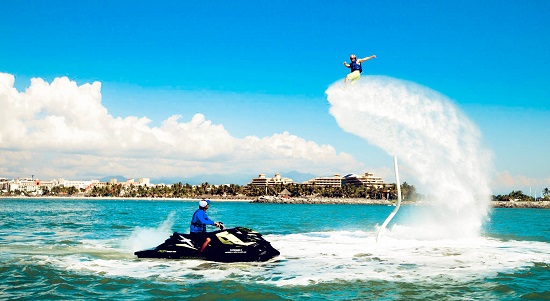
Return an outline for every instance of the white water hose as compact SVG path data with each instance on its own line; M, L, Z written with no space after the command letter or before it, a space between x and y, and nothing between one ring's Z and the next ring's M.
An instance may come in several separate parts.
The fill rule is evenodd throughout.
M395 208L386 219L380 228L379 228L376 239L377 243L379 239L381 235L381 234L386 227L387 225L395 215L399 209L400 207L402 197L401 196L401 192L399 176L398 171L397 158L394 154L393 158L394 160L394 165L396 184L397 188L398 200L397 204Z

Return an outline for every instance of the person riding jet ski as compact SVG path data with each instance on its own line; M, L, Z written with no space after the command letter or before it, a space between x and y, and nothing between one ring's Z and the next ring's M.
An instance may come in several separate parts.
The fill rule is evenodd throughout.
M243 227L237 227L228 229L220 222L215 222L208 218L206 213L209 203L208 199L199 201L199 207L194 213L191 222L190 233L186 234L175 232L163 243L154 248L138 251L134 253L138 258L184 259L197 259L221 262L242 262L267 261L281 254L280 252L271 246L270 242L264 239L261 234L249 228ZM221 229L213 232L206 232L206 225L213 225Z
M199 252L203 252L206 247L208 246L211 241L209 234L206 230L206 225L213 225L220 229L220 223L211 220L206 213L207 209L209 208L210 200L204 200L204 199L199 202L199 207L194 213L191 221L190 230L190 235L191 239L196 245L200 245L201 247Z

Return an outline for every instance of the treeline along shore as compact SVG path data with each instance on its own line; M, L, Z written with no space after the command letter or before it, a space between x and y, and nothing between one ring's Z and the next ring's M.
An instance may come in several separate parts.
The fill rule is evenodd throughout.
M287 197L265 196L256 197L242 196L238 196L226 197L214 195L203 195L199 197L189 198L167 197L125 197L103 196L91 197L93 196L30 196L26 197L14 196L0 196L0 199L19 199L23 200L30 199L51 199L74 200L98 199L109 200L132 200L155 201L197 201L203 199L210 199L217 202L245 202L252 203L275 204L346 204L369 205L383 205L392 206L396 205L396 200L358 198L305 197ZM494 201L490 201L490 206L494 208L523 208L550 209L550 201ZM424 205L429 203L422 201L403 201L401 205Z
M135 185L131 183L111 183L103 185L91 185L86 188L78 188L74 186L55 186L51 188L40 186L38 190L29 191L23 187L11 190L0 189L0 197L15 198L45 198L104 199L175 200L192 200L206 198L222 201L238 201L258 203L297 204L353 204L394 205L397 200L397 190L395 184L382 187L375 186L347 185L337 187L295 184L289 184L261 187L253 185L240 186L235 184L221 185L213 185L206 182L199 185L184 184L180 182L168 185L160 184L150 186L146 185ZM503 208L550 208L550 190L546 187L539 197L533 197L525 194L521 191L516 191L503 195L492 195L491 200L492 207ZM420 205L425 204L429 197L416 192L415 186L404 182L400 185L404 205Z

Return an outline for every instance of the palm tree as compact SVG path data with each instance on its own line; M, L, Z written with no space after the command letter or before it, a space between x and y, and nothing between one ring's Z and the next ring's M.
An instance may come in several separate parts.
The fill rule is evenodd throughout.
M67 191L68 195L72 195L76 193L77 191L77 189L73 186L69 186L71 187L68 187Z

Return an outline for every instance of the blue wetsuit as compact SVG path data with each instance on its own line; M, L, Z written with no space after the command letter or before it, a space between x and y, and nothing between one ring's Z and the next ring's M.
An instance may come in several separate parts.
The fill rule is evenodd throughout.
M206 225L214 225L214 221L210 220L207 215L205 211L201 209L197 209L193 215L190 227L190 232L193 233L205 233L206 231Z

